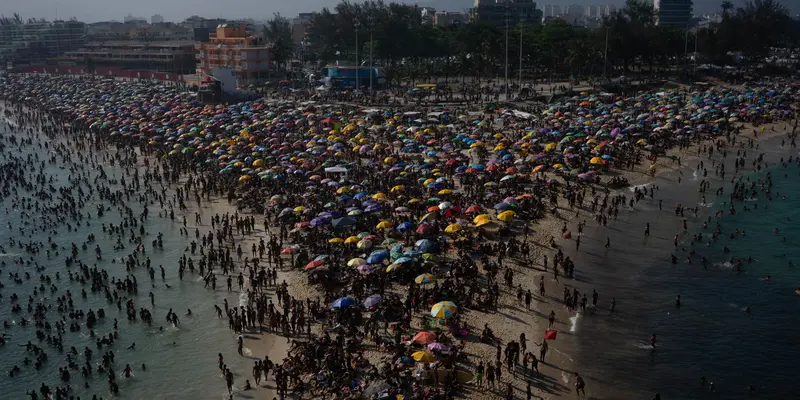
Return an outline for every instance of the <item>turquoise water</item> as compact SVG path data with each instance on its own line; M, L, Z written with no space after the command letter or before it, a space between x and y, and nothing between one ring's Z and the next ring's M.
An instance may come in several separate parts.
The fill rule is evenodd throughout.
M712 177L713 186L704 203L698 189L700 177L687 167L678 185L678 173L666 174L654 182L661 190L637 204L634 212L621 211L618 221L609 221L610 231L589 227L579 255L577 282L569 282L591 297L592 288L599 291L598 309L589 309L570 320L572 330L562 341L578 345L579 352L567 370L579 371L588 377L587 392L596 399L651 398L659 392L663 399L748 398L795 398L795 379L800 350L794 343L800 332L800 296L794 292L800 287L800 233L796 227L800 217L800 167L794 164L786 167L773 165L782 157L797 156L798 152L776 146L764 156L772 166L763 171L744 174L752 181L771 171L773 176L773 201L768 201L763 193L756 199L737 204L737 215L728 215L727 195L731 190L732 165L728 164L724 196L713 194L722 182ZM688 207L699 206L699 214L685 213L689 230L680 242L678 251L673 251L673 236L683 231L682 218L676 217L673 210L677 201ZM717 222L721 224L722 236L714 246L691 245L689 236L700 231L708 238ZM736 274L729 257L754 258L752 263L743 262L742 273ZM684 261L690 248L698 252L690 265ZM737 228L747 233L732 240L727 236ZM658 344L655 351L649 346L651 334L657 334ZM616 313L608 311L612 295L617 299ZM612 249L608 252L603 247L607 236L612 236ZM644 225L651 223L651 237L644 238ZM707 271L700 263L701 255L709 260ZM700 225L711 215L712 221L706 230ZM715 211L725 211L723 218L713 218ZM677 264L671 264L670 254L677 254ZM676 295L681 295L681 308L676 308ZM733 250L728 255L723 252L724 245ZM658 199L663 200L663 210L658 209ZM715 394L709 393L713 381ZM774 192L787 198L781 201ZM749 393L752 384L757 393ZM754 210L745 213L744 206Z
M110 398L106 375L94 372L86 389L79 370L71 370L70 382L60 382L58 368L67 366L67 354L72 345L78 349L77 365L83 365L83 348L92 349L95 368L107 350L115 352L114 369L120 389L119 398L128 399L215 399L228 398L225 384L217 365L217 353L222 353L235 375L235 387L242 387L253 361L236 353L236 336L227 328L227 320L217 319L212 304L221 304L226 297L230 305L239 305L239 294L226 292L219 284L216 291L205 288L201 278L187 271L182 281L177 277L178 260L184 253L190 239L179 233L180 219L159 218L159 204L149 204L149 219L145 222L147 255L156 271L153 283L143 265L132 270L138 281L139 292L131 296L137 308L146 307L153 313L153 326L149 327L140 320L128 322L124 309L118 311L116 304L107 302L101 293L92 293L88 286L68 279L68 271L78 272L77 264L67 269L64 261L73 242L79 249L79 259L90 266L106 270L110 277L126 278L125 263L111 261L129 255L135 246L123 240L125 250L112 251L117 238L102 231L102 224L119 224L120 216L117 207L100 200L94 181L99 172L90 168L69 170L82 165L76 158L65 164L60 158L56 164L46 163L42 172L55 188L67 186L69 177L83 176L92 184L81 184L86 193L92 187L95 191L80 211L91 214L88 226L70 221L74 229L70 232L64 224L48 225L58 233L45 232L31 233L36 224L26 225L22 214L38 215L34 208L27 210L13 205L13 194L4 200L0 214L0 242L7 252L0 257L4 264L1 275L0 321L7 321L11 327L0 330L9 342L0 348L0 391L3 399L27 399L26 392L38 389L44 381L51 389L69 384L74 389L70 394L89 400L94 395ZM27 309L28 298L40 284L40 273L49 276L57 291L51 292L48 285L34 297L34 302L53 306L46 314L50 324L66 316L66 331L63 335L64 353L36 338L36 329L31 322L24 328L20 319L34 319ZM98 349L85 324L85 318L80 320L82 329L79 333L70 332L68 316L56 312L57 297L66 295L67 289L71 292L76 310L105 309L106 315L94 328L98 336L112 334L114 317L118 320L119 338L113 345ZM8 163L10 154L24 159L37 153L42 161L54 153L37 146L12 147L9 140L11 133L23 138L19 131L0 123L6 147L0 154L0 163ZM9 239L48 243L49 236L57 246L48 258L43 248L39 254L31 256L24 249L10 246ZM25 357L35 358L22 347L28 341L42 347L49 357L40 370L22 363ZM120 179L126 172L99 159L110 179ZM176 328L166 322L165 317L171 307L182 322ZM164 250L153 250L150 244L159 232L163 234ZM12 313L10 297L15 293L20 297L21 313ZM134 195L126 202L137 216L143 208ZM95 215L98 203L112 208L101 219ZM85 251L80 249L89 234L98 237ZM134 370L133 378L123 378L122 371L128 363ZM96 243L103 251L103 260L98 262L93 251ZM22 369L13 379L7 374L15 364ZM38 174L39 162L32 162L25 168ZM121 185L99 181L113 190L121 190ZM201 210L203 222L207 224L211 216L210 212ZM194 218L187 218L189 231L194 235ZM20 197L34 197L30 192L18 188ZM203 235L211 229L210 224L198 227ZM17 284L8 274L17 274L23 283ZM165 280L160 279L159 264L165 268ZM150 306L149 291L155 295L155 307ZM36 136L33 144L44 143L48 139ZM88 291L87 299L80 298L81 289ZM132 343L136 343L136 350L125 350ZM37 273L35 262L44 269ZM190 307L193 316L184 316ZM14 262L22 258L23 266ZM42 200L41 205L53 205Z

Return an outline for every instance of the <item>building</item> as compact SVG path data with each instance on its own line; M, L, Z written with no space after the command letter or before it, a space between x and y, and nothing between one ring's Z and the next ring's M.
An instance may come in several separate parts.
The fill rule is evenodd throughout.
M653 4L656 15L656 25L666 25L675 26L681 28L688 28L692 16L693 8L693 0L654 0Z
M150 21L151 24L160 24L165 22L164 17L158 14L153 14L155 15L151 16Z
M74 50L83 46L86 41L86 24L78 21L35 21L23 22L18 19L0 18L0 61L4 67L7 63L18 64L42 64L55 57L67 51Z
M561 17L567 22L574 25L581 23L585 17L585 7L578 5L568 5L570 6L563 7Z
M90 42L80 49L66 53L57 60L63 65L102 67L115 67L140 71L164 72L180 74L192 73L196 64L195 57L195 47L193 41L139 41L126 40L120 41Z
M221 24L216 29L216 36L211 38L208 42L198 44L198 57L197 71L199 75L213 76L216 69L225 68L230 68L234 70L239 85L261 84L268 78L270 67L270 46L263 42L262 38L247 35L246 24Z
M453 24L461 24L469 22L469 15L464 13L440 11L442 12L436 12L434 16L434 25L441 26L447 26Z
M541 22L542 18L542 11L538 10L536 2L532 0L474 0L474 6L470 11L470 19L474 22L485 23L500 28L508 26L512 27L521 24L537 24Z
M311 24L313 16L313 13L300 13L297 18L292 20L292 40L295 47L296 56L298 59L305 60L312 42L313 42L311 29Z
M146 25L147 23L147 19L145 18L132 16L131 14L128 14L123 20L125 24L140 25Z
M425 24L432 24L436 21L435 20L436 9L432 7L421 7L421 15L422 23Z

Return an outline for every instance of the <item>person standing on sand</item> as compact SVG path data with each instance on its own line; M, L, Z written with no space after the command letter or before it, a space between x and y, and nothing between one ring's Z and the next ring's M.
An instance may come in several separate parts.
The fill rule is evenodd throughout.
M575 376L575 383L576 393L578 396L582 396L584 397L586 396L585 389L585 382L581 376L576 371Z
M607 237L607 241L604 248L609 249L611 244L610 241L610 237Z
M543 363L546 363L545 358L548 351L549 346L546 340L543 340L543 341L540 347L540 354L539 361Z
M477 387L482 389L483 385L483 376L485 368L484 366L484 362L481 360L476 368L475 379L476 377Z

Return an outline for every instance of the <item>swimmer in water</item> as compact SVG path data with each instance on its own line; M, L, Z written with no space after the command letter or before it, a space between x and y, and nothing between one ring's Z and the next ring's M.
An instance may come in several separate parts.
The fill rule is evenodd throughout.
M649 342L651 347L652 348L654 349L655 348L657 343L656 334L653 334L651 337Z

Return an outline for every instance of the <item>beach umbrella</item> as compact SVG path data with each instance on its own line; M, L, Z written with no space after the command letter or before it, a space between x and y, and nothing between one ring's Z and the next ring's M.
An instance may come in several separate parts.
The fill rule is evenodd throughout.
M383 246L390 246L395 244L396 242L397 244L397 240L393 238L387 238L380 244Z
M457 224L450 224L450 225L446 227L445 232L448 233L456 233L462 230L463 229L462 225L455 223Z
M385 230L391 229L392 225L390 221L384 220L377 224L376 229Z
M362 249L367 249L371 248L373 244L371 240L363 239L357 243L357 248Z
M398 225L396 228L397 231L401 232L410 230L414 228L414 224L408 221L407 221Z
M356 224L356 220L354 218L350 217L342 217L340 218L336 218L331 221L331 223L334 229L339 229L347 227Z
M418 362L429 363L434 361L434 356L430 353L426 351L419 351L412 354L411 357Z
M305 207L303 206L298 206L291 210L295 213L301 213L305 211Z
M435 304L431 309L431 316L438 319L445 319L450 317L457 312L457 306L453 303L449 301L443 301Z
M412 261L412 259L408 257L399 257L393 262L396 264L402 264L407 263Z
M413 341L422 344L426 344L434 342L436 340L437 336L435 333L431 332L427 332L423 331L418 333L413 337Z
M510 210L508 210L498 214L497 219L505 222L509 222L513 220L514 216L514 211Z
M421 234L422 235L427 234L432 230L432 226L431 225L426 223L422 223L417 227L416 232L417 234Z
M423 239L416 242L415 245L419 251L424 253L429 252L434 247L434 243L431 241L427 239Z
M490 216L487 214L480 214L473 219L473 223L476 224L478 224L483 221L488 221L490 220Z
M435 219L436 214L434 213L439 210L439 208L435 206L429 207L429 211L432 210L434 211L426 213L423 217L421 217L419 221L420 223L429 219Z
M333 238L329 240L328 239L328 243L335 244L339 244L344 243L344 239L340 238L336 237L338 238Z
M324 263L323 261L319 260L315 260L310 262L304 267L305 272L319 267L323 265Z
M604 160L600 157L594 157L590 160L590 164L596 165L600 165L604 163Z
M369 296L365 299L363 303L364 307L369 308L375 307L382 299L382 296L381 296L377 294Z
M356 266L367 264L366 260L365 260L362 258L353 258L348 261L347 266L352 267L358 267Z
M352 306L356 302L353 298L347 297L343 297L338 299L333 302L332 307L334 309L343 309Z
M494 209L498 210L499 211L505 211L510 209L513 208L513 205L505 202L501 202L494 205Z
M344 243L350 245L358 243L360 239L356 236L351 236L346 239L345 239Z
M477 205L471 205L473 206L469 206L466 210L466 213L476 213L481 211L481 207Z
M432 283L437 279L431 274L426 273L420 275L415 278L415 283L420 284L427 284Z
M443 343L437 342L427 343L427 349L431 351L449 351L451 347Z
M385 260L389 255L388 251L384 250L377 250L372 252L366 260L368 264L378 264Z

